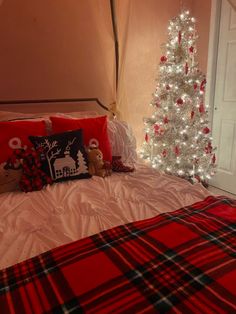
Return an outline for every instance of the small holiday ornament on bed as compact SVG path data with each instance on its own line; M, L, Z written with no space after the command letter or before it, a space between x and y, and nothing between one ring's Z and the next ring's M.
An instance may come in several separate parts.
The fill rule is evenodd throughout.
M30 139L36 148L42 148L42 153L41 158L43 170L51 177L54 182L62 181L72 179L79 179L91 177L88 171L88 163L87 156L85 150L83 146L82 137L82 130L81 130L70 131L62 133L55 134L50 136L38 137L30 137Z
M208 106L204 104L204 98L206 82L205 76L198 68L198 64L195 59L196 51L196 41L197 37L195 27L195 18L190 16L189 11L183 11L176 17L171 20L168 27L169 34L167 42L164 46L164 52L160 59L158 83L151 102L154 112L151 118L144 118L145 132L145 139L141 151L141 156L152 164L153 167L161 171L188 179L192 182L200 181L204 182L211 178L215 171L216 164L215 149L211 144L212 140L208 123Z

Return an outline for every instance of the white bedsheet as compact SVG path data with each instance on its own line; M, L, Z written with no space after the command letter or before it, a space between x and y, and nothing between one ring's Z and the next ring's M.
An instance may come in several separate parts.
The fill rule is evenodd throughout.
M115 173L104 179L97 177L89 179L65 182L52 185L41 191L26 194L21 192L5 193L0 195L0 268L6 267L58 246L96 233L109 228L122 224L151 217L167 211L171 211L203 199L211 194L199 184L193 185L184 180L174 177L160 174L155 170L140 164L134 173Z

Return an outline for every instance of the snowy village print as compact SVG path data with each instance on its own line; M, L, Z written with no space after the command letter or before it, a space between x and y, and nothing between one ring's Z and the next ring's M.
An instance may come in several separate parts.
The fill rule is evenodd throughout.
M44 153L42 159L47 160L49 170L51 178L55 181L73 177L78 176L82 174L88 174L88 169L86 161L80 148L78 144L76 146L76 136L72 140L68 140L64 145L60 145L57 140L50 141L46 139L40 143L38 143L38 147L43 148ZM78 148L79 149L78 150L74 148Z

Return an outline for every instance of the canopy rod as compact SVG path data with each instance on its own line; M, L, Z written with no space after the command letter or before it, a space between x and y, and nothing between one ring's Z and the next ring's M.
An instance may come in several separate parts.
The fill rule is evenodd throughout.
M119 44L118 39L117 24L116 17L115 4L115 0L110 0L111 16L112 20L112 24L114 37L115 51L116 69L116 92L118 87L119 69Z
M46 103L53 103L72 102L84 102L93 101L97 103L100 107L109 112L110 112L110 109L106 106L97 98L67 98L65 99L39 99L15 100L2 100L0 101L0 105L6 105L11 104L9 105L18 104L27 104ZM1 106L0 108L1 110Z

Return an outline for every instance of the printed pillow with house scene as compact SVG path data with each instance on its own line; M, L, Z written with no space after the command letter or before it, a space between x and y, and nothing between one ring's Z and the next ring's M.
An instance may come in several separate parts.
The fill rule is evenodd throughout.
M56 134L48 136L30 136L29 139L33 144L36 149L41 148L42 150L41 158L42 170L48 174L54 182L76 179L90 178L91 177L88 171L88 164L87 155L85 149L83 145L83 137L82 130L80 129Z

